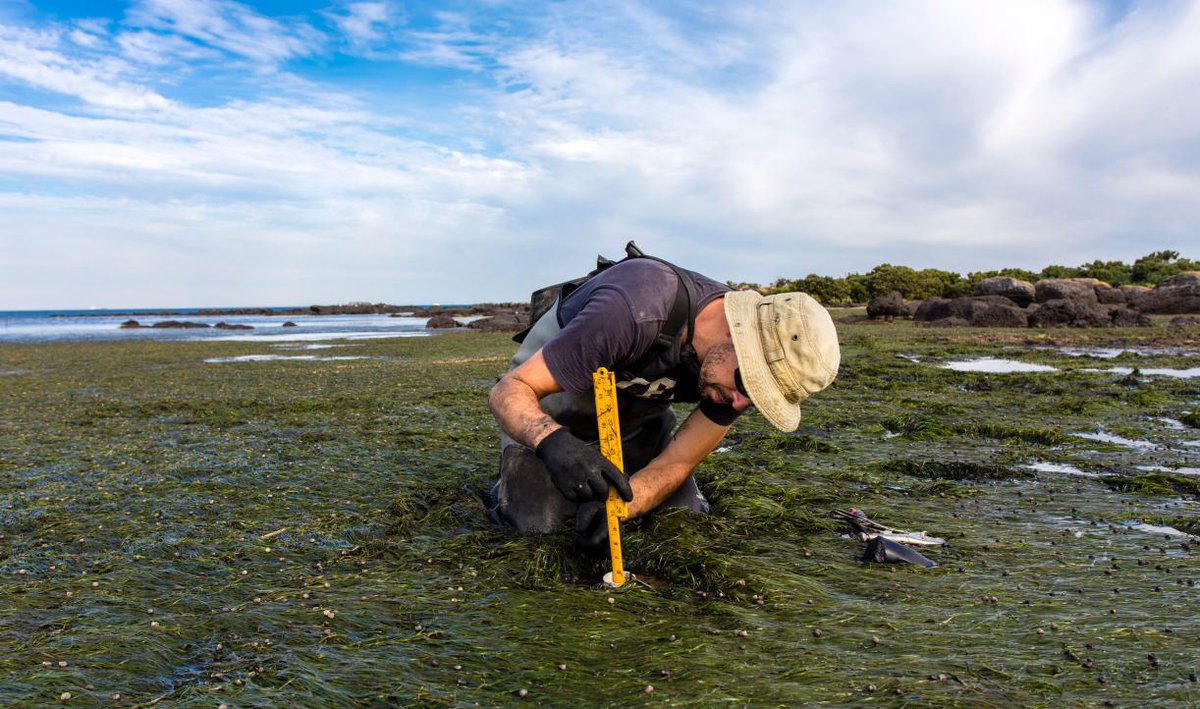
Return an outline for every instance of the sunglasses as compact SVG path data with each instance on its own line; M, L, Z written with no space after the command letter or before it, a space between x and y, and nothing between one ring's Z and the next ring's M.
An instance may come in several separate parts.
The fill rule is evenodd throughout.
M735 369L734 378L736 388L740 393L750 399L750 396L746 389L740 373L740 368Z

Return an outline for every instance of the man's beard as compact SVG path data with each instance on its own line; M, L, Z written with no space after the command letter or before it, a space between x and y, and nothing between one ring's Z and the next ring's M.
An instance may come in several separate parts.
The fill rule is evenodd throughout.
M701 366L699 378L699 389L702 398L716 401L726 404L733 404L718 382L720 378L720 373L727 365L730 359L736 360L736 351L731 343L721 343L710 347Z

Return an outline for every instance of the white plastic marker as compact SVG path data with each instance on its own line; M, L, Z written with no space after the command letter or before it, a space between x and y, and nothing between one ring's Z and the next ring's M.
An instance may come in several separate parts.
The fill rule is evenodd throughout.
M605 458L623 473L623 457L616 395L615 374L602 366L594 374L594 387L600 450ZM628 517L628 507L614 487L610 486L606 504L606 517L612 566L612 571L604 575L605 584L612 587L621 587L626 581L622 557L619 522Z

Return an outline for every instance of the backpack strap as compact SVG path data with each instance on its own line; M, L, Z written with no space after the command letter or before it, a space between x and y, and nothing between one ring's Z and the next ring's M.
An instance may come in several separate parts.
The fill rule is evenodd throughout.
M657 261L670 268L679 282L674 303L663 328L648 351L630 366L635 369L651 363L663 352L671 349L686 323L687 335L681 346L690 345L695 327L697 295L694 279L686 271L663 259L645 254L631 239L625 246L626 256L622 261L641 258ZM551 307L559 307L569 294L592 277L618 263L598 255L596 269L584 276L535 291L532 297L530 326L512 338L516 343L522 343L542 314Z
M681 348L691 343L695 328L695 308L697 303L696 286L693 278L686 271L663 259L644 254L632 240L626 245L627 258L643 258L653 260L668 266L675 274L679 282L674 302L667 320L654 343L643 356L628 366L629 369L636 370L650 364L664 352L673 348L685 324L687 328L686 338L680 343Z

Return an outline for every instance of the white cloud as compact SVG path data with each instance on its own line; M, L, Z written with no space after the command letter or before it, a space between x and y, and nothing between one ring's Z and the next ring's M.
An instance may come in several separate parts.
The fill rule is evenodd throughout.
M129 20L145 28L174 33L189 39L266 65L277 64L293 58L307 56L321 51L325 39L324 35L307 23L266 17L247 5L229 0L140 0L129 10Z
M918 0L901 5L765 2L674 8L620 0L489 7L413 20L389 2L351 2L321 16L345 41L321 33L304 17L277 17L229 0L142 0L118 23L0 29L0 77L82 101L70 109L34 99L0 102L0 160L0 176L23 188L0 199L0 240L35 230L48 237L23 245L19 274L1 281L0 305L47 282L88 282L56 266L54 254L70 248L143 290L128 295L150 303L161 264L184 273L171 286L233 295L251 301L520 299L535 285L573 274L600 252L615 256L626 239L722 279L759 282L814 272L838 275L888 262L961 271L1135 257L1165 247L1200 258L1200 165L1200 2L1139 3L1116 25L1095 4L1080 0L1024 0L987 4ZM377 93L294 66L338 47L398 71ZM189 91L223 68L234 76L219 98L188 99ZM143 246L142 265L107 256ZM246 262L276 269L257 281Z
M87 58L75 58L63 52L62 37L57 31L38 32L0 26L0 77L10 77L37 88L75 97L98 107L127 110L161 109L169 105L169 101L154 91L121 79L129 69L122 61L111 57Z
M403 16L398 7L389 2L353 2L346 5L343 12L330 11L325 14L341 31L352 46L356 48L366 48L389 39L400 23Z

